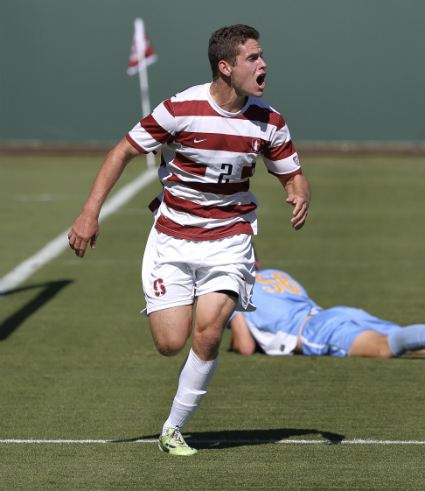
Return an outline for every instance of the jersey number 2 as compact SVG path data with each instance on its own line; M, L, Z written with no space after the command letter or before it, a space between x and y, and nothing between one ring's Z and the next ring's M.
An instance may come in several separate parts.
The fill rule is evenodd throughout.
M225 170L227 166L227 172L224 172L220 174L218 179L218 183L228 183L229 181L230 180L226 177L229 176L232 174L233 166L232 164L222 164L221 167L221 169Z

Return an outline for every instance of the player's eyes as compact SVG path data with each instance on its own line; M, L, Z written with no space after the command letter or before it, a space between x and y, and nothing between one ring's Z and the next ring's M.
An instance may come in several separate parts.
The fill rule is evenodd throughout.
M264 55L263 54L259 54L257 55L253 55L248 58L249 61L256 61L261 58L264 58Z

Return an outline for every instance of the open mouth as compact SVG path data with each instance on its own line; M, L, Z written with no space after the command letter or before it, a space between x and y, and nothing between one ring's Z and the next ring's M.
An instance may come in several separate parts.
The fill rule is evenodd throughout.
M265 78L266 74L261 74L263 75L258 76L256 80L257 84L260 88L264 88L265 86Z

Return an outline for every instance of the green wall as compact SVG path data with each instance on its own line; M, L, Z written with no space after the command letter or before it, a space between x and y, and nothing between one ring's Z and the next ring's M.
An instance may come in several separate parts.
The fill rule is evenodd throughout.
M125 74L133 33L133 19L142 16L159 61L149 68L152 107L173 94L189 86L211 80L206 48L210 34L220 26L246 22L260 30L262 46L269 66L264 99L281 113L288 122L294 141L340 141L425 142L425 0L179 0L0 0L0 142L5 143L40 141L46 143L115 143L141 118L138 78Z

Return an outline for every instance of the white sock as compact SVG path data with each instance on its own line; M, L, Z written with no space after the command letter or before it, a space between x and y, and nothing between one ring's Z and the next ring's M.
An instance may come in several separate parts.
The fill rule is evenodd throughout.
M180 371L178 389L172 405L171 411L169 416L163 427L161 435L165 433L169 428L173 428L182 431L185 426L198 409L207 391L208 385L216 369L218 362L218 357L213 361L202 361L191 349L187 358Z

